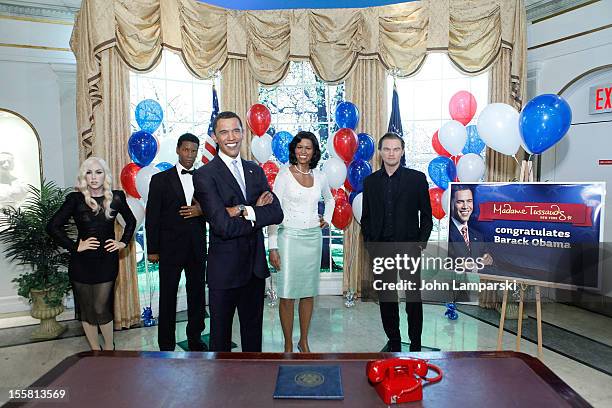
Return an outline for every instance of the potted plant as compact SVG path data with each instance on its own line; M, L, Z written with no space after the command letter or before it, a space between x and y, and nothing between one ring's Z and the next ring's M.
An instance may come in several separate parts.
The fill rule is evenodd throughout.
M71 287L67 271L69 260L69 254L49 237L45 230L46 225L63 203L70 189L59 188L54 182L43 180L40 190L31 184L28 189L28 198L19 208L9 207L1 209L0 224L0 241L7 259L19 265L24 266L28 269L13 280L17 285L19 295L28 299L32 303L31 316L41 320L40 325L32 335L32 339L45 339L56 338L66 329L56 321L56 317L64 311L63 302L64 296L70 291ZM74 234L76 229L72 223L67 226L69 234Z

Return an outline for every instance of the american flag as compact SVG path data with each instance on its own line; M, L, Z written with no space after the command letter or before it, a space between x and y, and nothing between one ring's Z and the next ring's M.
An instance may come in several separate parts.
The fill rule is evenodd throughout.
M392 109L389 122L388 128L388 132L393 132L404 138L402 126L401 119L399 104L399 98L395 82L394 80L392 103ZM405 153L401 159L401 166L406 167Z
M211 160L212 160L217 153L217 145L212 137L213 131L213 123L219 112L219 105L218 101L217 92L215 87L213 84L212 91L212 101L213 109L211 114L209 127L205 139L202 161L205 165Z

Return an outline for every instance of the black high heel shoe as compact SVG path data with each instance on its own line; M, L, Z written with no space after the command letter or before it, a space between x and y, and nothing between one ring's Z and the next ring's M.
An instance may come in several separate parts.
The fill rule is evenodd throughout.
M298 344L297 346L298 352L302 353L300 352L304 352L303 351L299 343Z

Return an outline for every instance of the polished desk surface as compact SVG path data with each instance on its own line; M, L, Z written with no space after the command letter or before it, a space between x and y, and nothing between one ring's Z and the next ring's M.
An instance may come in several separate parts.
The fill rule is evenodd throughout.
M371 407L385 406L367 380L365 367L368 360L401 356L424 358L439 366L445 374L441 382L426 386L423 391L423 401L401 405L408 407L562 407L566 406L589 407L588 403L537 359L526 354L511 352L477 352L373 353L178 353L117 351L113 352L84 352L67 358L34 383L31 387L64 388L68 390L70 400L56 403L43 402L10 403L6 406L77 407L103 406L108 407L238 407L301 406L324 407L328 406ZM340 365L344 392L344 401L272 399L279 365Z

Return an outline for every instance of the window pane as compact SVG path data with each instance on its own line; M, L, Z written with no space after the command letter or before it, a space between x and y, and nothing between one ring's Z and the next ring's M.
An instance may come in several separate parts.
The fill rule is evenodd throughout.
M456 69L452 63L445 54L435 53L427 56L426 60L418 73L412 77L408 78L395 80L399 98L403 130L406 143L406 161L407 165L428 175L428 168L429 162L439 155L433 149L431 142L434 133L447 121L451 119L449 111L449 103L452 96L458 91L465 90L473 94L477 102L477 111L470 124L476 124L479 114L488 102L488 72L475 76L469 76ZM448 219L443 219L439 222L434 219L434 228L430 240L446 240ZM393 90L393 78L389 77L388 82L389 99ZM389 115L391 110L391 104L389 103ZM431 180L430 187L435 187Z

